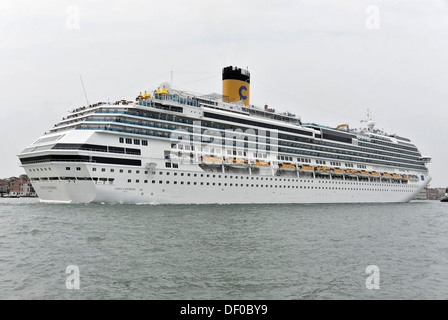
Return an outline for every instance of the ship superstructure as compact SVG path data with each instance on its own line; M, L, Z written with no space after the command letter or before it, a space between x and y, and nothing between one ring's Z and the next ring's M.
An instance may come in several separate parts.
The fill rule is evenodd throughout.
M223 69L223 94L198 95L175 89L165 82L155 91L141 93L135 101L123 100L111 103L101 102L72 110L68 115L18 155L41 201L85 203L89 202L122 203L339 203L362 202L408 202L431 181L426 165L431 158L424 157L410 140L375 129L373 121L368 117L366 129L350 129L347 124L333 128L313 123L302 123L300 118L288 112L279 112L266 106L259 108L249 104L250 73L246 70L230 66Z

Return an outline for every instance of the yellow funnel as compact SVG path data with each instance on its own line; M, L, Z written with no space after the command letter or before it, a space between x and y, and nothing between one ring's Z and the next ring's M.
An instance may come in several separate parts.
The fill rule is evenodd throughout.
M248 105L250 100L250 74L248 70L243 69L231 66L223 68L223 73L222 77L223 81L223 100L228 102L239 101L239 100L243 101L245 105Z

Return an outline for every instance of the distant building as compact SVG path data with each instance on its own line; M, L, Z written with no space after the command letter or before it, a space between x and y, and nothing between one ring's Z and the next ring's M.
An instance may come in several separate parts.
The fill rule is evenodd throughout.
M446 192L447 194L447 188L438 188L439 194L439 199L442 199L445 195Z
M419 192L414 198L414 200L426 200L428 199L427 194L427 188L425 188Z
M0 179L0 196L2 197L7 194L9 194L9 183L10 183L9 179Z
M30 181L26 175L23 175L19 177L12 177L8 179L0 179L0 193L2 197L37 197L36 193Z
M427 199L430 200L435 200L439 199L439 190L436 188L427 188Z
M414 197L414 200L439 200L441 199L445 196L446 188L429 188L427 187L424 189L418 194Z

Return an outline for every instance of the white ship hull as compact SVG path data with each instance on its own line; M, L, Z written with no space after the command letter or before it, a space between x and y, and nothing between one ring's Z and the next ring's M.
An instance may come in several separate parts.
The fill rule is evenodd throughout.
M36 183L35 188L41 201L46 202L81 203L88 203L92 202L101 203L194 204L204 204L215 203L219 204L268 203L362 203L385 202L409 202L421 191L430 180L428 177L426 184L404 185L378 184L375 188L361 187L357 182L351 182L346 185L335 185L330 181L303 179L296 178L292 181L283 183L279 181L271 186L270 180L263 184L259 183L257 188L252 180L248 187L244 186L229 186L229 180L219 179L209 180L210 185L192 185L193 178L188 186L185 180L183 185L166 184L166 180L159 184L159 180L154 184L136 184L130 185L126 183L103 184L86 181L47 183ZM225 187L223 181L228 181Z

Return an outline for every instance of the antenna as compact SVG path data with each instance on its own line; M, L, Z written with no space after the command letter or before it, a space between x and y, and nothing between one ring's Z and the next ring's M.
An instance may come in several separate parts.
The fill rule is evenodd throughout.
M361 124L363 122L367 122L372 120L371 113L370 115L370 111L367 107L367 115L366 119L360 120Z
M88 99L86 93L83 82L81 74L80 76L81 82L83 89L85 97L87 104L88 106L89 104Z
M360 120L361 123L366 122L367 122L368 131L372 132L374 128L375 124L375 123L372 119L371 113L369 109L367 109L367 115L366 119L362 120Z

